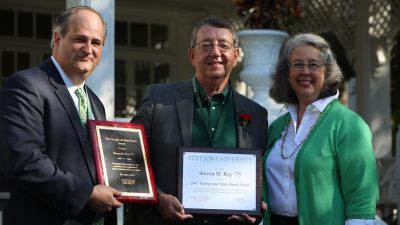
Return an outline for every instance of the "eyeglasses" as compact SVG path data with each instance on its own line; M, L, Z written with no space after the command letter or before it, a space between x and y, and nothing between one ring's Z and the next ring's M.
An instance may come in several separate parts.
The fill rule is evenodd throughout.
M289 63L289 67L295 70L296 71L302 71L304 67L306 67L311 71L316 71L320 68L326 64L322 62L314 61L316 62L311 62L307 64L300 62Z
M234 47L233 44L232 44L228 42L222 42L215 44L212 43L207 41L202 41L204 42L200 42L193 45L192 48L196 47L198 45L202 51L207 52L211 51L215 45L218 47L219 51L224 53L229 51Z

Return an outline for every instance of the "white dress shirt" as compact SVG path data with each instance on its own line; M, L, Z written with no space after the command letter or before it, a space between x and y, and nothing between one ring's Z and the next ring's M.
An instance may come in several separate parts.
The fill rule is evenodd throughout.
M79 101L78 97L75 93L75 91L79 88L84 88L82 89L86 92L84 85L85 83L79 86L76 86L66 74L53 56L51 56L51 59L55 65L61 76L69 92L71 97L72 97L73 101L79 115ZM90 102L88 102L89 104L88 106L90 107L88 117L89 115L89 119L94 119L94 118L90 104Z
M84 84L83 84L80 86L76 86L71 80L65 73L61 67L53 56L51 56L51 59L55 65L61 76L72 98L76 108L79 113L79 100L75 92L78 88L83 88Z
M293 217L298 215L297 206L297 198L294 177L294 166L298 151L297 151L288 159L283 159L281 155L281 148L283 139L279 138L275 143L267 159L266 166L266 175L269 179L267 184L269 192L270 205L268 206L274 214ZM338 93L337 95L318 100L307 106L300 125L297 131L297 105L288 105L288 109L291 119L283 148L283 156L289 156L295 149L295 147L305 139L313 125L315 124L321 113L331 101L338 98ZM374 220L350 219L345 221L345 225L374 225L376 221ZM286 129L282 131L282 136L284 136Z

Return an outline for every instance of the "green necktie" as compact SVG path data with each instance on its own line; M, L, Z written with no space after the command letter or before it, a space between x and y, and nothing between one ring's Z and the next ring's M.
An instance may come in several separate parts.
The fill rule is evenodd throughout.
M79 101L79 114L80 120L84 128L86 128L86 124L88 117L88 100L86 95L83 89L82 88L78 88L75 92L78 97Z

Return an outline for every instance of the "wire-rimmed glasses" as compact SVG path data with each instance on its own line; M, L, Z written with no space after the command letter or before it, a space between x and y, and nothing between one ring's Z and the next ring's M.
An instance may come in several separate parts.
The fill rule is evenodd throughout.
M217 46L220 52L227 52L231 50L235 46L231 43L227 42L220 42L215 44L208 41L202 41L204 42L199 42L193 45L192 48L199 46L200 49L205 52L208 52L212 50L214 46Z
M318 61L314 61L307 63L299 62L295 61L297 62L289 63L289 67L295 70L296 71L301 71L306 67L311 71L316 71L320 69L321 67L325 65L325 63Z

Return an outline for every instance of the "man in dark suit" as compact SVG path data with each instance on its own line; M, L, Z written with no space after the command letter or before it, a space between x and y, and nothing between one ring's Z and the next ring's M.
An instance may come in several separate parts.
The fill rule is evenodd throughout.
M229 79L232 69L236 66L239 55L239 50L236 37L231 24L224 20L217 18L206 18L198 23L192 32L191 45L188 51L188 56L195 70L195 74L191 80L169 84L158 84L147 87L144 99L136 116L132 119L132 123L141 123L145 125L156 183L158 188L159 201L158 206L129 206L127 210L127 217L128 224L152 225L171 224L190 224L221 225L237 223L255 223L256 219L247 215L217 216L206 215L200 216L186 214L183 207L177 198L178 151L178 146L195 147L253 148L264 149L267 135L267 111L258 104L234 91ZM251 121L241 122L241 115L252 116Z
M91 119L105 119L105 109L99 98L84 84L100 60L106 35L106 25L100 14L95 10L89 7L82 6L68 9L55 18L53 25L52 48L52 56L39 66L18 72L8 78L0 94L0 191L10 192L11 198L6 203L3 215L5 225L16 225L31 224L35 225L88 224L103 224L105 213L122 204L114 198L122 194L111 187L96 184L96 172L86 128L86 119L80 119L80 110ZM75 90L83 88L82 98L75 95ZM83 111L84 105L89 106Z

